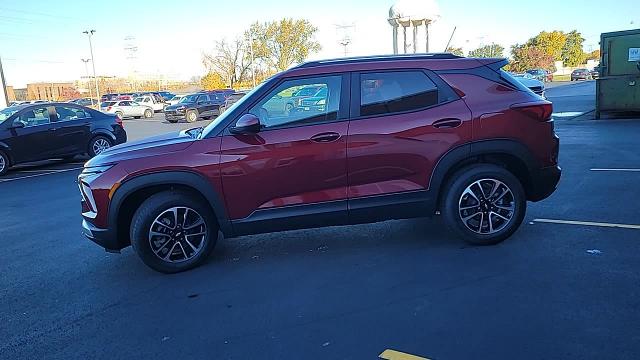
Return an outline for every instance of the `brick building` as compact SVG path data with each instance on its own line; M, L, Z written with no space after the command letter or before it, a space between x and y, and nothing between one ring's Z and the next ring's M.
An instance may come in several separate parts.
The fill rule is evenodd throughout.
M66 92L73 91L74 87L73 83L48 83L50 82L45 83L39 83L27 84L27 100L37 100L56 101L61 100Z

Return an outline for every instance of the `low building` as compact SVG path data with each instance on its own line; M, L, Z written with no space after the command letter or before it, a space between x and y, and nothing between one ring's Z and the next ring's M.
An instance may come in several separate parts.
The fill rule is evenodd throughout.
M73 83L66 83L43 82L41 83L37 83L27 84L27 100L34 100L57 101L63 98L65 93L75 90Z
M9 102L16 101L26 101L27 99L27 89L25 88L15 88L12 86L7 86L6 89Z

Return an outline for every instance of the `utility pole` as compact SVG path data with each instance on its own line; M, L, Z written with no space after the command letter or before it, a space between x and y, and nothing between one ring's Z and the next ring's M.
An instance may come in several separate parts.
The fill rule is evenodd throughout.
M251 32L251 30L249 30L250 43L250 47L251 67L252 81L252 85L255 89L256 84L255 77L254 55L253 48L253 35Z
M96 96L98 103L100 100L100 95L99 91L98 80L96 76L95 66L95 62L93 52L92 42L91 39L93 35L96 31L94 30L86 30L82 32L87 35L89 40L91 59L93 71L93 75L95 83Z
M88 80L89 78L89 74L87 65L90 60L91 62L91 59L82 59L80 60L84 63L85 71L85 76ZM91 98L92 96L92 92L90 84L88 87L89 93L89 97Z
M343 56L346 57L348 56L348 47L352 42L351 33L355 27L355 24L335 24L336 32L339 38L337 43L343 47Z
M7 93L5 81L1 57L0 59L0 109L1 109L8 106L9 101L8 100L8 95Z

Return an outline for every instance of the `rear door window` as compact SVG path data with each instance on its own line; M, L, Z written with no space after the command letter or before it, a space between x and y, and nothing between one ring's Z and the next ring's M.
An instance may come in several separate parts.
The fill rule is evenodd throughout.
M68 121L89 118L88 114L82 109L68 106L56 106L55 108L57 116L53 118L58 121Z
M372 116L398 113L421 110L439 104L439 93L438 88L434 82L421 70L411 71L381 72L363 73L360 76L360 116Z

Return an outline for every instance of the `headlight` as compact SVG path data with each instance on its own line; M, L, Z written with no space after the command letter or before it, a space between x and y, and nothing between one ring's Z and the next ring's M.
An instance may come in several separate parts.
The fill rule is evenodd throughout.
M96 174L102 173L113 167L116 164L109 164L105 165L102 165L85 167L81 173L81 175L85 175Z

